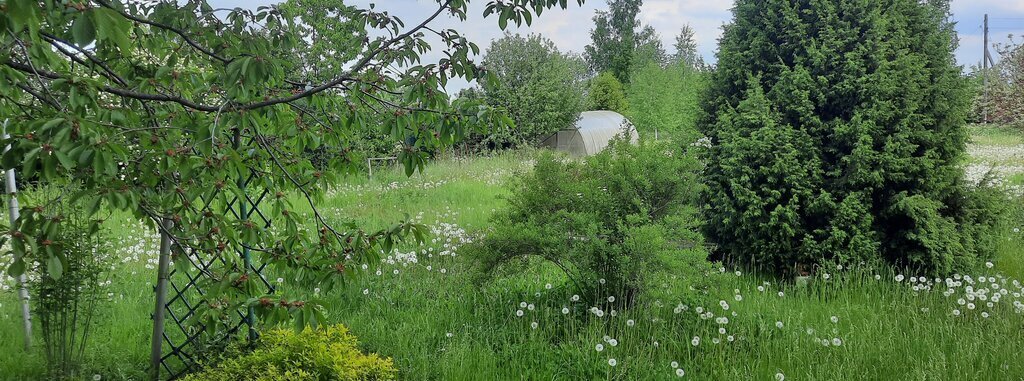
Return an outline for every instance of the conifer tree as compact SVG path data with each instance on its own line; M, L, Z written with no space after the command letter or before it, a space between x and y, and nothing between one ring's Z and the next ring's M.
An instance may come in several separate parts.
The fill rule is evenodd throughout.
M948 1L884 0L737 0L732 24L725 28L700 127L710 140L705 177L708 239L719 243L724 256L780 271L828 262L857 263L883 260L923 272L940 274L965 269L992 250L992 241L988 238L995 219L984 202L992 194L964 184L961 162L967 137L964 126L968 100L965 82L953 57L956 36L948 19Z

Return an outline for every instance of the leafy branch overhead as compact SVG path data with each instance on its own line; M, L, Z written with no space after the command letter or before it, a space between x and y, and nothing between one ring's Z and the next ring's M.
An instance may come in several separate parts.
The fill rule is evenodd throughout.
M314 302L263 303L247 269L239 265L234 250L251 249L298 280L328 282L356 272L409 234L422 239L423 227L405 221L378 232L368 232L316 207L324 185L360 165L351 147L362 131L378 128L405 145L399 157L409 173L423 167L429 151L453 143L478 126L509 126L510 118L482 105L449 98L443 88L450 79L486 80L490 74L471 59L480 49L455 30L439 30L431 26L440 17L467 18L469 0L439 0L434 11L411 23L374 7L359 10L336 0L295 0L254 10L214 8L204 0L180 2L8 0L0 8L0 108L8 119L9 149L2 157L2 168L21 170L20 177L45 184L75 184L76 191L62 193L57 197L89 212L98 223L108 211L123 210L164 230L159 221L169 218L180 265L187 254L218 257L224 261L209 273L216 294L210 296L213 314L226 314L241 306L284 310L284 316L312 323L319 312ZM2 237L11 240L15 259L8 273L24 273L27 263L67 263L59 239L65 218L46 200L32 200L23 208L21 218ZM485 10L502 25L528 23L547 8L568 6L565 0L490 1ZM251 200L253 191L266 192L262 217L274 222L272 226L249 214L233 215L222 212L234 200ZM423 56L431 50L441 59L427 61ZM282 313L261 313L279 319Z

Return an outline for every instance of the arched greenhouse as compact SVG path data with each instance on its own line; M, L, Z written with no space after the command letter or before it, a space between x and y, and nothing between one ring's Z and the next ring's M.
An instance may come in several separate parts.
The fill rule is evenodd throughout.
M633 124L621 114L613 111L589 111L581 113L580 118L572 128L565 129L558 131L547 138L542 142L541 146L569 153L574 156L587 156L596 154L603 150L615 136L624 133L628 134L631 142L637 142L639 137Z

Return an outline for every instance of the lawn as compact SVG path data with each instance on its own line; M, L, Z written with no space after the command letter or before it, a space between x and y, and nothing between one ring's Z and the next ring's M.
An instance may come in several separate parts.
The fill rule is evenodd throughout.
M282 278L283 292L310 295L325 305L330 322L347 324L368 350L393 358L403 380L582 379L786 379L790 380L935 379L1024 379L1020 353L1024 339L1024 289L1018 280L1024 278L1024 214L1017 199L1015 219L1005 227L998 255L989 266L949 279L927 279L868 268L824 269L804 287L790 281L718 266L705 275L712 285L698 300L685 301L650 298L622 311L577 302L557 271L536 265L526 275L477 285L459 250L486 231L492 211L503 206L504 184L517 172L529 170L532 152L518 152L490 157L440 160L409 179L396 170L383 171L373 178L353 177L328 191L322 207L332 219L354 221L373 227L384 227L405 214L429 226L435 235L420 247L406 245L342 289L329 292L301 289ZM157 236L123 217L109 221L105 230L114 247L107 298L87 352L86 379L144 379L148 357ZM23 338L12 280L7 279L0 300L0 338L7 348L0 360L0 379L39 379L45 370L40 353L16 350ZM973 129L972 154L1024 145L1021 134L989 127ZM986 156L973 158L973 162L996 160ZM669 278L662 287L677 287Z

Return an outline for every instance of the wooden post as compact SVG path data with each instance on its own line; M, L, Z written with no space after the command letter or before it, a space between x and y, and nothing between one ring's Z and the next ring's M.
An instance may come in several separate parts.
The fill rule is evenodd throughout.
M150 380L157 381L160 379L160 371L162 355L162 347L164 332L167 286L169 282L170 269L169 271L171 238L169 232L173 226L173 221L165 217L161 222L160 236L161 237L158 261L158 279L155 287L156 299L153 317L153 331L151 345Z
M32 332L31 311L26 275L23 273L17 277L18 289L18 295L21 305L24 331L25 335L24 340L24 349L29 350L32 345ZM9 197L9 220L12 228L19 217L19 206L17 196L16 174L14 168L6 170L5 186L6 192ZM3 125L3 138L6 139L10 137L5 130L8 122L5 118ZM4 148L4 153L10 149L10 144Z

